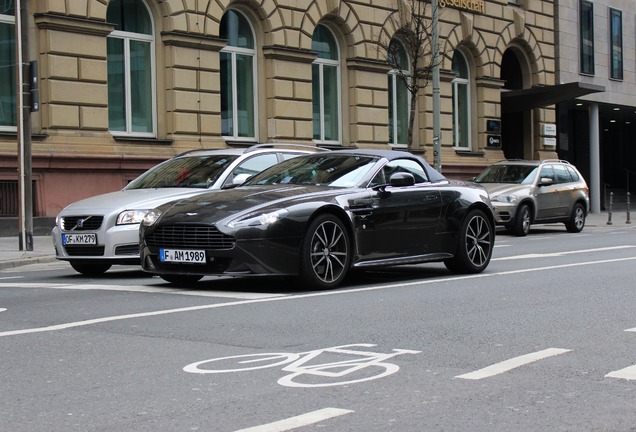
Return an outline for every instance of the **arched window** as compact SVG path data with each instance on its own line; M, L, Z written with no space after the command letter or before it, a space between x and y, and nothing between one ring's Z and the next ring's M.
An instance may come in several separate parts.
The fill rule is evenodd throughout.
M254 36L248 20L239 12L229 9L223 16L220 26L220 37L227 40L227 46L220 52L221 74L221 105L222 135L229 138L256 140L255 120L256 112L255 81L256 53Z
M153 25L149 10L142 0L111 0L108 5L107 14L107 21L115 26L114 31L108 36L107 45L108 71L108 92L109 130L115 135L129 135L154 137L156 133L154 40Z
M410 94L404 80L409 74L409 60L403 44L394 39L390 43L388 53L389 57L389 63L393 68L388 75L389 109L389 144L397 146L406 146L408 143L408 135L410 99Z
M461 52L457 51L453 54L452 63L452 71L456 76L452 83L453 113L454 147L467 150L471 148L471 139L470 126L471 120L470 97L470 74L467 60Z
M0 66L1 70L0 81L0 130L8 130L15 131L17 121L16 117L17 113L16 108L16 51L14 8L13 2L5 2L5 6L0 6Z
M335 37L325 25L317 25L312 38L312 50L317 53L317 58L312 65L312 94L313 116L313 139L320 142L340 143L340 68L338 47Z

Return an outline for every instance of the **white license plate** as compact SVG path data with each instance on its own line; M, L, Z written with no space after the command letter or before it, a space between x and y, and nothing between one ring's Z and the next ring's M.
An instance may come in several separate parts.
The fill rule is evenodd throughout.
M172 249L168 249L160 248L160 261L165 262L190 263L203 264L206 262L205 251L203 250L190 250Z
M97 245L97 239L96 234L62 234L62 241L63 245Z

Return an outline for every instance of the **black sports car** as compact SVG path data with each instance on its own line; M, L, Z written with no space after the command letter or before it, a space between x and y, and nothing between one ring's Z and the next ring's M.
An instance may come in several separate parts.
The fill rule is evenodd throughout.
M276 275L293 276L305 287L317 289L333 288L342 282L349 270L383 266L443 261L452 272L475 273L483 271L489 264L495 241L495 225L488 194L481 186L448 181L421 158L406 152L374 150L339 150L330 152L299 156L273 166L256 175L237 188L210 192L165 204L149 212L141 224L140 233L141 260L143 269L176 284L194 283L206 275Z

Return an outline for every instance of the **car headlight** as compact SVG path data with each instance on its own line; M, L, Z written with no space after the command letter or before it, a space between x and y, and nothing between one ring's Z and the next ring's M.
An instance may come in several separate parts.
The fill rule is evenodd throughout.
M240 217L229 222L228 225L230 227L239 227L256 226L269 225L274 223L281 219L289 213L287 209L281 209L279 210L272 211L265 213L251 213Z
M491 201L505 203L513 203L517 201L517 196L515 195L497 195L499 196L495 196L491 197Z
M128 210L121 212L118 216L116 224L119 225L133 224L137 224L141 223L141 222L148 211L147 208L143 210Z
M153 209L153 210L148 211L143 218L143 219L141 223L145 226L150 226L157 222L157 221L163 213L161 211L157 209Z

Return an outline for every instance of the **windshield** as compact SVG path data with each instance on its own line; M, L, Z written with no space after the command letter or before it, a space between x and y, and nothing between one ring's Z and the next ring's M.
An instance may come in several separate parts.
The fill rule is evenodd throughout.
M272 185L276 184L315 185L326 185L336 187L351 187L358 186L366 178L378 159L373 157L349 155L321 154L308 157L298 157L278 164L258 174L248 181L245 185Z
M534 180L537 169L537 166L529 165L492 165L480 174L474 181L477 183L497 183L520 184L531 184Z
M237 157L234 155L207 155L205 156L191 156L174 158L160 164L152 168L131 182L125 189L169 188L173 187L194 188L206 188L215 182L218 178Z

